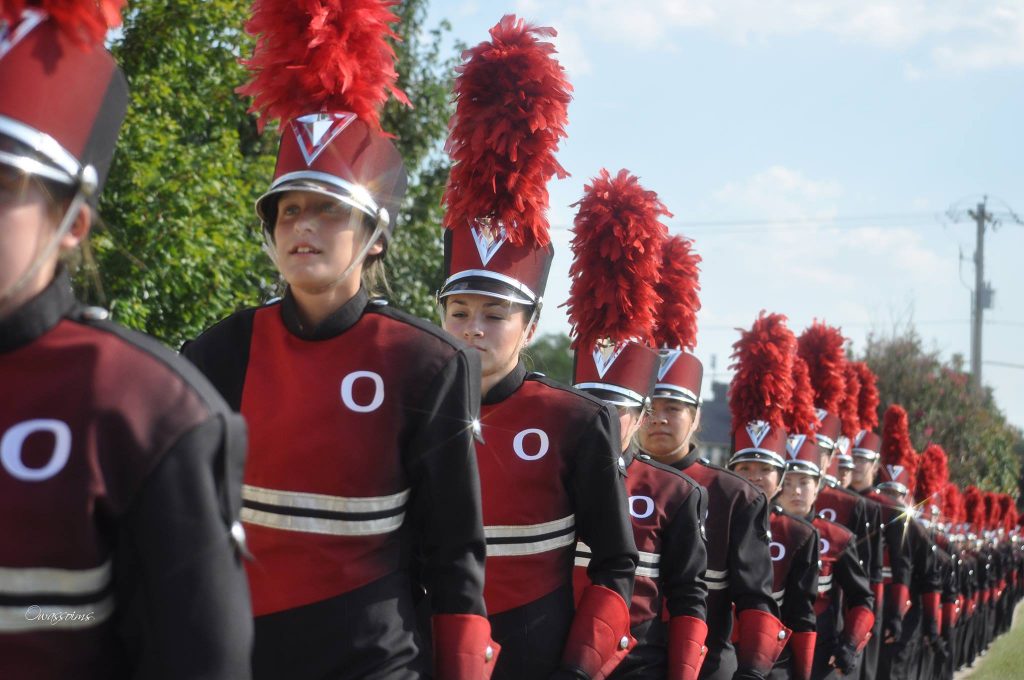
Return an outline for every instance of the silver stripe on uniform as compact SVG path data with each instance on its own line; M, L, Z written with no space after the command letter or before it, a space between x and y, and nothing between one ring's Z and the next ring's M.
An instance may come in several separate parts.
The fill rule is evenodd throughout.
M404 507L411 493L410 488L389 496L363 497L344 497L313 493L273 490L243 484L242 495L244 500L291 508L332 512L366 513L396 510Z
M112 575L112 566L110 560L92 569L65 569L44 567L32 568L16 568L0 567L0 595L29 595L34 594L59 595L84 595L94 593L103 589L110 583Z
M0 606L0 633L18 633L34 631L75 630L90 628L100 624L109 619L114 609L114 596L109 596L98 602L82 605L62 605Z

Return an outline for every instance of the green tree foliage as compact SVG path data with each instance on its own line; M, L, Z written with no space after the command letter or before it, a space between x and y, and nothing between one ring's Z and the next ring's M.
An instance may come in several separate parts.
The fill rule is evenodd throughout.
M920 453L931 441L942 445L949 458L951 479L959 485L974 484L983 489L1011 493L1016 490L1022 465L1022 433L1008 423L995 404L990 390L974 390L958 356L950 363L942 362L937 351L927 351L915 331L909 330L890 337L870 337L862 358L866 361L878 377L882 411L890 403L900 403L908 411L913 445Z
M262 303L278 288L278 275L264 253L253 204L272 176L278 136L270 128L260 137L246 102L233 91L248 78L238 58L251 52L253 40L243 33L250 0L133 0L123 31L112 48L130 83L131 102L100 208L107 225L92 236L96 268L84 267L76 279L81 294L90 301L108 305L117 321L157 336L174 347L237 309ZM441 276L440 197L447 175L446 157L440 152L450 111L449 80L454 57L442 58L443 37L448 25L425 31L426 0L406 0L397 7L403 41L398 44L400 83L415 104L413 109L390 104L384 115L384 127L395 135L410 174L410 195L399 218L400 230L388 253L389 273L397 305L423 317L433 314L432 294Z
M535 339L525 351L527 368L540 372L553 379L567 385L572 383L573 355L569 348L570 340L565 334L548 333Z

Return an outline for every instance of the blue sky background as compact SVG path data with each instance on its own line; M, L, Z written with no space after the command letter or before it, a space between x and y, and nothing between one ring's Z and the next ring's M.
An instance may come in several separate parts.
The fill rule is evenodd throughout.
M556 250L541 332L568 331L562 304L568 295L568 228L584 182L602 168L628 168L674 212L671 230L691 237L704 260L698 353L709 375L728 381L728 357L739 326L748 327L761 309L787 314L797 333L816 317L841 327L859 353L868 333L886 334L913 322L929 349L969 356L970 292L975 229L965 213L986 193L996 213L1024 212L1024 4L992 1L948 2L857 0L508 0L431 0L431 24L447 17L455 37L471 45L487 38L487 31L506 11L557 29L560 58L575 87L569 130L558 159L573 176L550 184L553 234ZM994 308L986 311L983 359L1017 366L985 364L982 376L1011 422L1024 427L1024 229L1009 219L986 239L986 276L996 291ZM946 215L951 207L963 213L959 224Z

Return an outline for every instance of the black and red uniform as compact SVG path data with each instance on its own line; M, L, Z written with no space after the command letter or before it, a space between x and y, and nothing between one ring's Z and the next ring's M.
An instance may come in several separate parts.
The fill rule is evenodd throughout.
M45 290L0 321L0 373L4 388L0 401L0 678L247 678L252 633L244 574L230 531L239 513L239 490L245 450L245 426L195 369L154 340L100 319L106 316L76 303L67 275L61 271Z
M256 637L253 665L256 678L418 678L426 670L415 628L414 585L424 588L434 615L435 645L458 615L483 615L483 565L485 546L480 513L479 481L472 446L473 423L478 411L479 359L438 329L368 297L363 289L316 327L304 328L290 292L279 302L237 313L217 324L183 349L250 424L250 454L245 476L243 517L254 559L248 564Z
M772 505L770 519L771 541L769 547L773 570L773 596L779 606L781 622L792 631L789 641L775 665L770 677L774 680L810 680L816 637L816 619L814 604L818 596L819 560L819 547L818 532L810 522L785 512L778 506Z
M708 549L708 561L705 579L708 589L707 607L708 617L707 655L700 676L705 679L744 678L765 678L789 636L778 625L778 608L772 596L772 570L769 549L768 504L761 490L740 476L701 459L695 448L672 466L684 472L708 492L708 516L705 523ZM758 624L769 617L779 632L768 640L762 634ZM734 611L740 629L737 647L732 644Z
M706 608L707 588L703 580L707 559L703 520L707 513L707 495L703 488L678 470L629 449L623 455L626 468L626 483L633 533L639 556L630 611L630 627L637 644L611 675L615 679L667 679L696 678L703 652L703 647L691 640L695 637L703 640L706 635ZM578 595L589 581L586 572L591 563L592 554L587 544L577 543L573 581Z
M867 574L857 552L857 542L852 532L842 525L825 519L818 514L812 521L819 534L819 552L821 563L817 599L814 606L817 619L818 638L815 653L813 676L817 678L835 677L837 669L844 674L854 669L857 655L868 641L874 621L874 598ZM835 667L828 662L835 656Z
M618 419L603 401L528 371L520 364L486 393L482 403L477 451L487 546L485 596L494 640L503 647L493 678L546 678L559 668L574 616L573 593L574 550L578 540L589 548L590 558L587 574L592 584L614 591L628 605L632 592L637 553L627 513L627 501L618 451Z
M884 638L899 638L902 634L902 621L910 607L910 584L912 577L912 562L909 543L904 539L907 523L905 509L899 502L874 489L866 495L879 504L882 510L882 530L884 539L883 562L883 583L885 587L882 630ZM885 639L883 639L883 649L879 659L885 654Z

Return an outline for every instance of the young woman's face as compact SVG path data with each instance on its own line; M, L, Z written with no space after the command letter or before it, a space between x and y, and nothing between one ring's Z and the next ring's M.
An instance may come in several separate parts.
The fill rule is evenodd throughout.
M518 362L520 352L532 334L532 328L527 328L530 321L526 307L489 296L477 294L457 294L446 297L442 325L445 330L479 352L481 360L481 373L485 382L499 380L513 370Z
M732 467L732 471L748 480L763 491L768 499L772 499L778 491L781 473L777 467L759 461L743 461Z
M642 424L645 417L643 411L640 407L635 407L617 406L620 429L620 440L621 450L624 452L628 449L634 436Z
M780 493L778 497L778 502L787 513L802 517L808 515L812 509L818 493L818 478L814 476L800 473L795 473L791 471L785 475Z
M669 455L679 450L689 439L694 428L697 408L674 399L654 398L651 415L645 420L640 430L640 443L645 450L656 457Z
M861 456L854 456L854 467L852 473L852 488L860 491L873 485L878 467L878 462Z
M844 488L849 487L852 479L852 469L848 468L839 468L837 478L839 485Z
M362 265L356 266L344 280L340 278L364 245L370 233L363 213L332 197L314 192L293 191L282 194L278 202L273 247L278 268L290 286L309 293L325 292L339 285L346 285L353 288L353 294L358 289ZM379 241L370 249L369 254L379 253L382 247Z
M59 251L55 251L48 262L44 263L32 280L23 285L13 297L7 297L10 291L33 265L49 244L55 233L61 216L58 212L53 197L41 182L0 164L0 316L4 316L44 289L52 279L59 256Z

